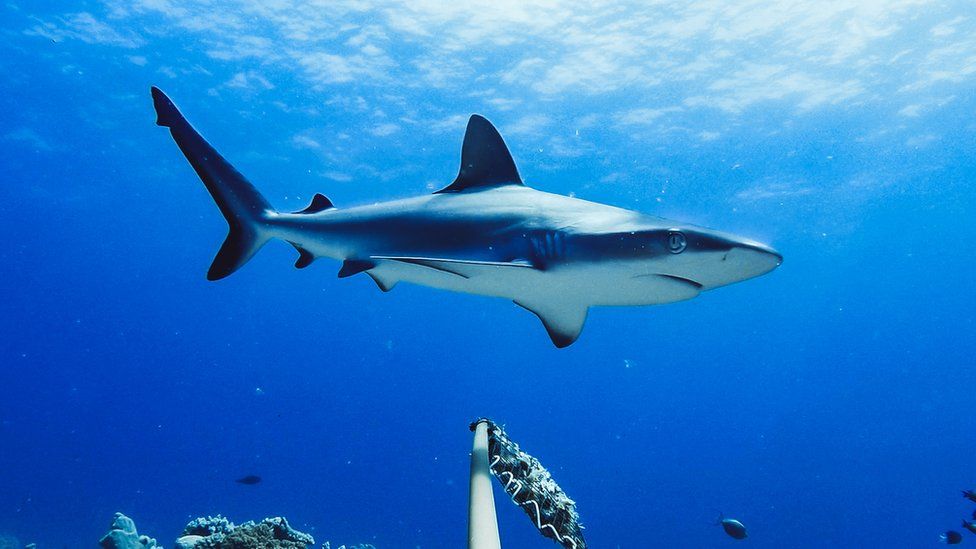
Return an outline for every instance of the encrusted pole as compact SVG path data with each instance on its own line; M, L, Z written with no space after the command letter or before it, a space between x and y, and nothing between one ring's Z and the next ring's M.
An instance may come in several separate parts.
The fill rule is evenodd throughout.
M488 422L485 418L477 422L474 427L475 432L470 469L469 502L468 549L501 549L500 541L491 483L491 476L488 453Z

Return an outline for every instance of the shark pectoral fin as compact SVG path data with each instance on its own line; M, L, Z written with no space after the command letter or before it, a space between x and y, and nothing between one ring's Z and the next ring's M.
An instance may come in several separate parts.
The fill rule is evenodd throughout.
M538 301L514 300L516 304L535 314L543 323L554 345L558 348L564 348L575 342L582 331L588 311L588 305L555 299L550 300Z
M417 265L467 278L472 278L480 274L496 273L500 270L516 269L535 269L536 267L528 262L500 262L452 259L396 256L371 256L370 259L378 261L384 260Z
M377 265L373 261L357 259L345 259L338 274L338 278L345 278L366 271L375 267Z
M313 254L301 246L295 243L291 243L300 254L294 266L299 269L303 269L311 265L315 258L314 254Z

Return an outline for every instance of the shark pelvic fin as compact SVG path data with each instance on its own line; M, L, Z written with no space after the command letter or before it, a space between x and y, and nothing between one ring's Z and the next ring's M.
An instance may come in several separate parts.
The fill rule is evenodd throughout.
M312 214L335 208L332 202L326 197L320 193L316 193L311 202L307 207L301 210L294 212L296 214Z
M394 288L398 281L392 278L384 276L380 273L370 271L366 271L366 273L376 284L381 291L388 292Z
M523 185L511 154L499 133L489 121L476 113L470 117L462 145L460 171L454 182L435 193L448 193L461 192L473 188L488 187L514 184Z
M514 300L516 304L535 314L543 323L554 345L558 348L563 348L569 346L577 340L583 328L588 312L588 305L553 299L551 300L530 301Z
M373 261L357 259L345 259L338 274L338 278L345 278L366 271L375 267L376 265Z

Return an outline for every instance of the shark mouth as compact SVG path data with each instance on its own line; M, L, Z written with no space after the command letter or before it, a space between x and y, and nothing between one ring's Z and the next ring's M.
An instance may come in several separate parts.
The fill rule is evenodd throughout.
M703 285L691 279L675 275L660 273L650 273L646 274L635 275L633 278L639 278L658 277L690 286L697 290L702 290Z
M661 273L656 275L690 285L694 287L699 290L703 288L702 284L701 284L691 279L686 278L675 275L665 274Z

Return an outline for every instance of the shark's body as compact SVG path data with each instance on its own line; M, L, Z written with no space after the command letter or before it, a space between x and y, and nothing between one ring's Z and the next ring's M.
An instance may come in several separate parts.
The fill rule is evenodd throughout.
M577 340L590 306L659 304L689 299L706 290L765 274L780 264L782 257L769 247L748 240L631 211L531 189L522 183L506 145L488 121L476 115L470 119L462 148L462 168L453 184L431 195L337 210L327 198L318 194L307 209L293 213L279 213L192 128L162 91L152 88L159 125L169 127L174 138L207 187L230 225L230 232L207 276L214 281L237 270L267 241L276 237L292 243L300 253L296 267L303 268L320 256L343 261L339 277L365 272L386 292L401 280L446 290L508 298L539 316L556 346L564 347Z

